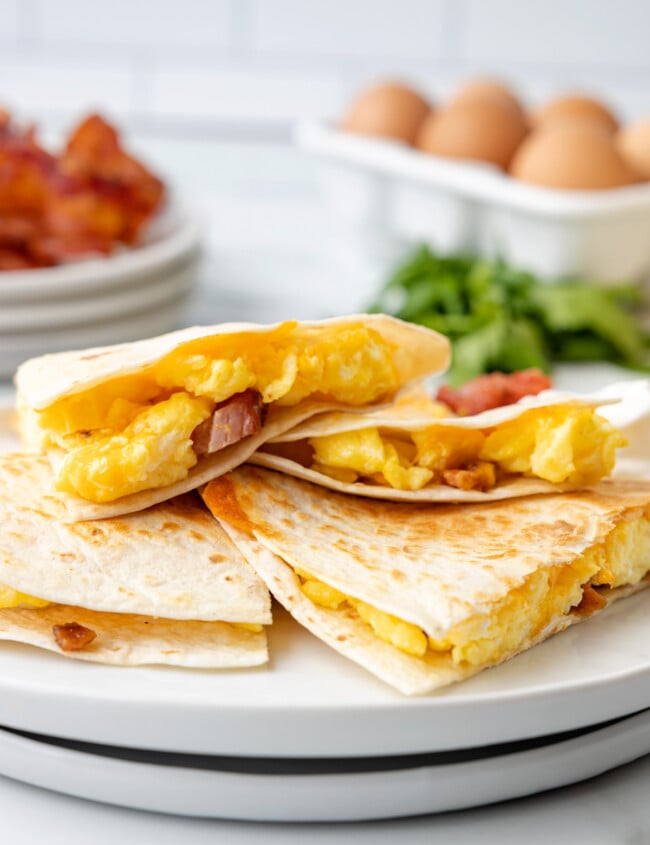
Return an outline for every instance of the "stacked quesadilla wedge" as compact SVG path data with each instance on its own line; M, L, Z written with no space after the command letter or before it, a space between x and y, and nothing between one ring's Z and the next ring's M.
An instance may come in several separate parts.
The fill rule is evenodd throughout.
M188 329L130 344L43 356L24 363L16 375L22 438L28 447L47 452L54 460L56 489L68 498L68 513L82 520L134 512L188 491L242 463L262 444L321 410L374 406L391 401L406 384L448 367L449 342L438 333L382 315L358 315L310 323L286 322L273 325L232 324Z
M650 586L650 482L607 480L589 491L533 496L482 504L455 505L382 502L341 494L286 475L256 467L243 467L210 483L202 492L204 501L275 596L301 624L326 643L405 694L424 693L469 676L501 662L602 609L616 599Z
M584 395L548 390L512 404L464 417L455 416L420 388L404 392L394 404L375 410L324 413L310 418L269 440L249 459L253 463L283 472L342 492L382 499L419 502L479 502L589 487L613 472L616 448L626 445L626 440L597 410L613 401L600 394Z
M268 591L219 525L204 508L197 494L189 494L121 518L71 523L60 499L45 492L51 484L51 470L45 457L17 454L0 455L0 639L29 644L84 660L117 665L157 664L214 669L258 666L268 660L264 626L272 621Z

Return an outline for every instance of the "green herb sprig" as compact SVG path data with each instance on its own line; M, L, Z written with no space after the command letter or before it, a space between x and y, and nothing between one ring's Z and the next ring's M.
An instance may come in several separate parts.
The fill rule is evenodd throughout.
M542 282L530 273L514 269L501 261L488 261L464 256L442 257L421 245L394 272L370 310L389 314L436 329L450 338L453 349L452 367L448 375L450 383L458 385L482 373L498 370L509 372L535 366L549 373L553 362L608 361L628 367L650 371L650 337L643 329L637 315L643 301L640 287L632 284L609 286L583 281Z

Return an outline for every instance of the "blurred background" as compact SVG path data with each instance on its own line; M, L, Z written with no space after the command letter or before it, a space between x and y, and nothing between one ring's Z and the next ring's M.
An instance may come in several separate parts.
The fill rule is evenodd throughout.
M356 90L377 77L402 75L435 98L445 95L470 74L497 75L510 81L525 97L539 102L562 88L588 89L613 102L623 117L644 116L650 109L650 6L643 0L527 0L266 0L113 0L109 3L91 3L84 0L0 0L1 98L8 106L58 124L74 119L85 110L100 107L133 131L162 136L288 139L295 118L338 116Z
M36 123L40 137L55 146L85 114L100 112L122 131L127 147L165 179L173 194L198 213L203 234L197 288L178 321L187 323L246 318L266 321L282 317L314 317L366 308L394 269L395 249L358 251L362 235L326 204L318 161L294 143L297 122L341 119L355 95L371 83L387 78L404 80L438 106L469 78L490 77L505 81L531 110L561 92L578 91L597 96L625 123L650 116L650 4L641 0L528 0L163 0L116 0L97 4L84 0L0 0L0 104L23 123ZM366 194L365 205L382 206L382 194ZM594 249L605 242L596 234L589 235Z

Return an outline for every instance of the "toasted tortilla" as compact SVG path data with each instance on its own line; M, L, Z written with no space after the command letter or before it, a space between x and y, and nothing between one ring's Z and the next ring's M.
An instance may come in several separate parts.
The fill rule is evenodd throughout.
M259 665L267 660L265 632L252 632L237 625L263 625L271 623L270 597L266 588L195 494L188 494L136 514L97 522L67 523L65 505L59 497L45 493L51 482L51 471L46 457L11 452L0 457L0 585L52 603L40 609L24 606L0 608L0 639L12 639L59 651L52 635L52 625L75 621L97 632L96 640L80 652L66 652L66 656L118 664L153 663L220 668L227 666Z
M393 405L375 409L340 411L336 410L311 416L301 423L271 438L248 459L250 463L287 474L343 493L393 501L418 502L487 502L537 494L575 490L575 485L551 482L541 478L521 475L507 475L497 481L496 485L486 490L475 489L465 490L433 481L418 490L401 490L385 484L362 481L346 482L326 474L317 468L305 466L285 455L272 454L273 444L291 443L336 434L375 428L392 435L423 431L433 426L463 430L474 429L487 430L516 419L532 409L569 405L595 409L618 402L610 387L608 393L580 394L554 390L547 390L535 396L527 396L518 402L466 417L438 416L422 385L405 392Z
M464 678L507 659L590 615L598 606L575 607L547 618L541 630L523 630L518 642L506 644L497 658L478 665L454 661L450 652L428 649L424 657L415 657L378 638L350 605L332 609L315 604L301 589L301 583L294 570L307 570L313 577L343 593L421 629L430 638L443 642L454 628L476 617L494 619L495 609L537 572L569 566L589 550L602 546L615 527L644 514L646 570L626 584L598 588L603 605L650 586L650 521L650 482L607 480L587 492L531 497L482 505L399 504L344 496L288 476L246 466L210 483L202 493L205 502L278 600L312 633L405 694L422 694ZM525 620L529 609L524 605L515 620Z
M352 315L327 320L299 323L279 323L267 326L241 323L189 328L134 343L46 355L23 363L16 374L17 398L22 438L27 447L39 449L38 413L58 402L123 377L142 374L173 352L182 352L184 346L199 341L238 340L251 344L285 327L295 328L298 338L317 338L320 329L363 327L376 331L391 347L391 357L399 380L398 389L428 375L444 371L449 362L449 341L436 332L383 315ZM273 407L259 432L215 453L200 456L197 463L182 480L119 496L110 502L98 503L67 493L69 514L77 519L95 519L133 512L193 489L241 464L266 441L299 424L315 413L345 407L344 403L307 398L290 407ZM66 453L48 446L56 470Z

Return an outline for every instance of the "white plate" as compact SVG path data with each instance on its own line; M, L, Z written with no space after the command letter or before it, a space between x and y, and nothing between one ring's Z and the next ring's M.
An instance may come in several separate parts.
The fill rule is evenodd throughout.
M111 256L77 261L53 267L19 271L7 271L0 273L0 306L34 302L38 304L44 299L55 300L79 296L84 297L93 292L132 286L141 278L147 278L178 264L183 264L197 253L200 242L200 226L194 214L175 200L169 203L151 226L144 244L135 248L125 249Z
M126 341L161 333L177 327L180 322L186 299L195 281L199 257L199 226L196 217L176 200L170 200L149 226L143 245L122 251L108 257L89 259L50 268L0 273L0 378L9 378L22 361L44 353Z
M577 735L554 737L549 743L528 742L448 754L363 760L299 761L288 764L275 760L162 754L66 742L36 735L26 736L0 729L0 773L42 787L88 799L157 812L256 821L329 822L370 820L463 809L515 798L574 783L639 758L650 751L650 710Z
M163 333L177 328L188 298L189 284L185 291L181 290L170 299L163 300L153 307L130 311L126 314L118 314L109 319L63 327L56 327L52 330L28 332L0 337L0 378L10 378L20 363L33 356L48 353L130 341Z
M6 348L16 339L59 328L76 327L100 320L104 323L139 311L151 309L189 292L195 281L197 256L191 256L182 264L176 264L161 274L144 277L132 286L112 288L107 290L93 291L88 295L67 299L2 306L0 310L0 349ZM38 335L29 339L30 346L38 347Z
M44 734L101 743L169 751L246 756L291 757L347 757L406 754L472 747L567 731L616 718L645 708L650 700L650 598L647 593L631 598L502 666L426 699L405 699L309 635L277 608L269 639L270 666L259 670L215 673L157 668L123 669L78 663L25 646L4 644L0 653L0 724Z
M278 608L269 634L271 665L256 671L212 672L150 668L128 669L82 664L25 646L6 644L0 650L0 725L84 741L169 751L273 757L350 757L416 753L473 747L556 733L592 725L647 708L650 699L650 596L647 592L628 599L501 666L427 698L405 699L307 633ZM0 416L2 446L11 448L10 411Z

